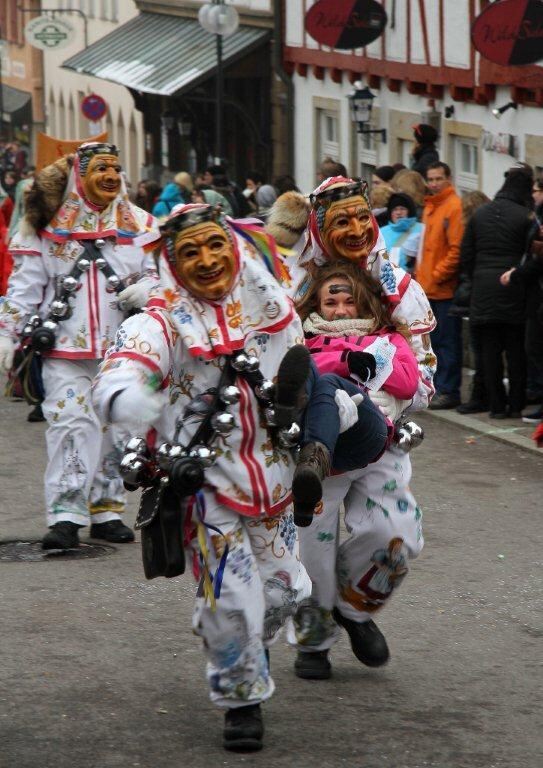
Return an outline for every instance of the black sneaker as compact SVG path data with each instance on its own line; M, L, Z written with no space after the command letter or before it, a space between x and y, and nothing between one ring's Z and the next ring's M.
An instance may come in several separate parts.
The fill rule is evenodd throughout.
M330 454L326 446L318 442L311 442L304 445L300 452L292 483L292 491L294 510L294 523L300 527L305 527L311 524L312 519L315 508L322 498L322 481L330 474L331 460Z
M238 708L228 709L225 714L225 722L223 734L223 745L226 750L245 752L262 750L264 729L262 719L260 704L256 704Z
M464 415L485 412L488 410L488 405L478 401L473 401L471 400L466 403L460 405L455 408L457 412Z
M47 421L43 413L41 405L36 405L29 413L27 417L27 421L31 423L35 423Z
M61 521L50 527L49 531L42 540L42 549L47 550L52 550L59 549L63 550L79 548L78 528L81 527L74 523L67 521Z
M349 635L352 649L357 659L367 666L374 667L378 667L387 663L390 657L390 653L384 636L372 619L364 622L356 622L343 616L335 607L332 614L337 623L345 628Z
M538 410L528 413L522 416L522 421L526 423L540 423L543 419L543 411L540 407Z
M281 427L288 427L294 422L306 403L305 387L310 371L310 353L304 345L299 344L290 348L284 356L279 366L275 388L275 402L274 407L276 426Z
M102 539L112 543L124 543L133 542L135 538L134 532L121 521L117 519L101 523L95 523L91 525L90 532L90 538Z
M327 649L322 651L308 652L298 651L294 664L294 668L296 676L302 679L318 680L329 679L331 676L331 664L329 660Z

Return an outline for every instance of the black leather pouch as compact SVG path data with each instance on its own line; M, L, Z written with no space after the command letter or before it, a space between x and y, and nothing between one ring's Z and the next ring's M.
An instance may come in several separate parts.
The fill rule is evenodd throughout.
M135 528L141 530L142 557L145 576L148 580L160 576L171 578L183 574L185 570L185 558L183 542L183 529L184 515L182 502L169 485L160 484L143 490Z

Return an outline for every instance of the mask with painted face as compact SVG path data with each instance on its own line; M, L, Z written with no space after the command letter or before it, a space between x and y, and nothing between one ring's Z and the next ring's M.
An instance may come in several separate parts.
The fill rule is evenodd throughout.
M84 197L92 204L101 208L105 208L113 202L121 190L121 174L122 168L119 162L117 149L114 145L104 144L85 144L78 151L79 174Z

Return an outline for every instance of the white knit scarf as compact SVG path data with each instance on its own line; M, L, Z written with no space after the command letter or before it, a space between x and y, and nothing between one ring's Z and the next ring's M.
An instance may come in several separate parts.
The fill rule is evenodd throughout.
M306 319L303 324L303 329L305 334L324 335L336 338L344 336L365 336L377 331L375 319L346 318L328 321L314 311Z

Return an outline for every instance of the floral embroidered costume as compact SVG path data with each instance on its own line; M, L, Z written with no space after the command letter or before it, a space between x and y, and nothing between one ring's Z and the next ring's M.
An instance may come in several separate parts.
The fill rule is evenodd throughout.
M170 286L155 292L143 313L127 319L119 329L114 347L108 353L95 383L94 402L104 420L117 418L117 404L128 390L136 397L164 388L169 394L159 416L153 422L158 442L171 440L178 423L179 442L186 446L198 427L197 407L218 385L226 357L242 350L257 359L264 378L272 380L287 349L303 340L301 325L291 301L264 264L263 257L240 225L220 217L209 205L177 205L162 228L165 244L161 265L161 279ZM271 696L274 688L265 653L280 626L310 592L310 582L298 556L296 533L290 507L293 461L289 452L273 445L254 392L239 374L234 382L239 390L239 400L228 407L235 423L232 432L219 438L216 463L204 471L205 523L218 531L207 538L212 570L217 568L227 542L229 549L215 612L201 597L195 602L194 631L204 639L211 700L227 710L227 719L237 707L246 712ZM231 747L225 730L225 746Z
M9 246L15 265L5 298L0 305L0 333L5 349L18 336L32 314L37 313L36 324L52 324L52 311L56 312L54 345L42 354L45 397L42 408L49 425L46 437L49 460L45 476L47 526L58 526L44 538L44 548L77 546L77 528L88 524L90 510L93 535L117 541L133 540L133 533L120 522L124 504L124 490L117 466L123 437L110 428L103 431L90 400L91 381L125 314L119 300L128 299L125 308L143 305L151 287L159 283L150 245L160 237L155 220L148 213L130 203L122 179L117 150L113 145L93 143L81 145L74 156L62 159L39 174L29 195L26 215ZM93 250L85 250L86 242Z
M312 597L297 613L288 639L299 649L295 670L300 677L329 677L331 668L326 654L339 636L339 624L348 630L354 652L362 662L375 667L389 659L386 641L371 619L372 615L386 603L400 579L390 579L390 589L366 590L367 577L377 567L375 559L405 576L409 559L417 556L423 547L420 510L409 488L411 465L408 455L391 446L378 461L364 468L329 477L323 482L323 507L310 526L300 530L300 552L313 584ZM414 410L425 408L433 392L432 379L436 367L429 336L436 323L423 290L406 272L390 263L367 199L365 183L335 176L324 181L311 196L312 206L300 255L290 264L294 295L303 296L314 274L326 263L347 261L368 270L381 283L383 300L390 306L392 320L411 331L410 345L417 359L419 372L417 391L412 399L399 399L383 390L369 393L373 400L394 422L408 406ZM340 504L345 504L345 522L350 538L340 545L337 536Z

